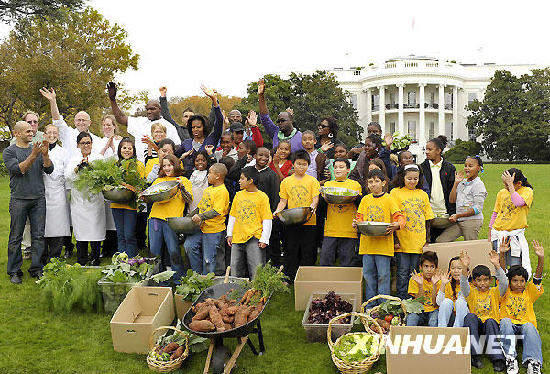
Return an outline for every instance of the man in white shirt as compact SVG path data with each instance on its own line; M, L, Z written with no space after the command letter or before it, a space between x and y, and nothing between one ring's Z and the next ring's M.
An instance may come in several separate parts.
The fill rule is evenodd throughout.
M146 135L151 135L151 124L158 123L165 125L167 132L167 138L171 139L178 146L181 142L177 131L171 123L161 117L161 109L159 101L155 100L150 100L146 105L147 117L129 117L120 110L116 101L116 96L117 88L114 82L109 82L107 86L109 97L111 104L112 110L117 122L122 125L126 125L128 133L134 137L135 141L137 158L144 163L145 158L144 153L147 146L141 139Z

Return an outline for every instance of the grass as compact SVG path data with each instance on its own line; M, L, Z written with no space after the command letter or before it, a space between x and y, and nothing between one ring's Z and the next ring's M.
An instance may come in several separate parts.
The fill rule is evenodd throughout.
M27 273L29 261L25 260L23 269L25 273L24 282L21 286L12 285L6 275L0 277L0 318L2 322L0 366L0 373L149 373L144 356L118 353L113 351L109 323L111 315L87 313L56 314L44 310L39 301L39 290ZM238 360L234 373L338 373L331 360L328 345L320 343L308 343L301 325L303 312L294 312L293 293L273 297L262 318L262 324L267 352L264 356L254 357L249 348L244 348ZM528 240L536 238L550 248L550 232L546 215L550 201L550 184L548 180L550 165L520 165L523 171L535 188L535 200L528 219L530 226L527 232ZM9 217L8 213L9 192L8 179L4 177L0 179L0 206L5 213L0 218L0 231L2 239L0 245L0 268L5 271L7 260L7 240L9 232ZM486 172L481 175L489 193L484 209L484 218L490 217L497 191L501 188L500 173L507 165L489 165ZM535 305L539 328L544 346L550 345L550 303L547 295L543 295ZM206 352L193 355L183 363L183 371L191 373L202 373ZM474 374L493 373L490 362L484 359L485 368L481 370L471 369ZM370 372L387 372L383 356ZM546 362L550 361L550 350L546 349L543 354ZM486 237L488 229L484 228L479 238ZM546 272L550 262L546 260Z

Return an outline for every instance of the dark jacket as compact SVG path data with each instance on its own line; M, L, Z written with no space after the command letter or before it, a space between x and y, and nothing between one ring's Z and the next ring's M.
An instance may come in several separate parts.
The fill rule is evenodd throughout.
M328 150L324 153L328 159L334 159L334 149L335 149L337 145L342 145L344 144L341 140L336 137L330 139L334 146ZM316 140L317 143L316 143L319 148L318 148L319 150L321 145L321 141L320 137L317 137Z
M450 216L451 215L456 213L456 204L449 202L449 196L454 184L455 178L455 174L456 170L455 166L448 162L444 160L443 161L440 171L440 178L443 190L447 212ZM430 165L428 160L426 160L419 166L421 166L425 178L430 188L430 192L432 189L432 175Z
M176 129L179 137L181 141L182 141L191 137L185 123L183 127L179 125L172 118L169 110L167 98L160 96L159 100L161 108L161 116L173 125Z

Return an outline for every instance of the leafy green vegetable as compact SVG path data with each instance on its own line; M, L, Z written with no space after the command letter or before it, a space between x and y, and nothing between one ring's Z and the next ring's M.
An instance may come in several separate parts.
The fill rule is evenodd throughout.
M197 273L190 269L189 269L184 277L182 277L180 281L182 283L176 287L176 294L181 295L185 301L186 300L194 302L206 288L212 286L214 279L215 273L210 273L204 276Z
M407 148L412 142L413 138L409 135L400 136L400 133L396 131L392 136L393 137L393 141L390 148L393 150L397 150ZM385 140L382 144L384 146L386 146Z
M391 314L395 316L404 314L400 301L389 300L381 303L379 307L378 312L380 318L384 318L386 315ZM407 313L420 313L424 311L424 305L423 307L424 298L417 298L415 299L407 299L403 300Z
M250 282L251 288L261 291L263 297L269 298L273 292L289 292L287 285L288 277L283 272L279 272L278 268L272 266L270 262L265 265L258 265L254 279Z
M171 278L175 272L173 271L167 271L152 275L157 259L155 258L144 258L137 256L129 259L126 253L117 253L112 258L112 264L105 266L102 272L105 276L105 281L116 283L138 283L148 279L152 279L157 282L165 281Z
M367 334L348 334L343 336L335 346L334 351L335 356L344 361L349 362L357 362L365 360L375 354L379 348L379 339L375 336Z
M204 351L208 349L209 345L209 339L201 337L183 330L182 327L181 320L178 321L175 327L181 331L182 331L183 335L176 332L172 330L168 330L165 334L159 337L156 342L157 346L164 346L172 342L176 343L180 345L184 345L185 341L185 335L188 339L189 348L191 352L196 353Z

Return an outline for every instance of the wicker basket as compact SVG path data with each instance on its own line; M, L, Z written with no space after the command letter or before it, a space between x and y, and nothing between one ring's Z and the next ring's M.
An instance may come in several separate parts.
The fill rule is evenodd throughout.
M373 332L367 328L369 320L379 327L378 323L369 316L361 313L351 312L352 313L347 313L334 317L329 323L327 331L327 340L333 362L340 372L346 374L361 374L366 373L370 370L372 366L379 358L382 347L383 335L379 332ZM373 355L362 361L356 362L350 362L344 361L334 355L334 348L343 337L349 335L379 335L379 349ZM368 332L359 332L346 334L340 337L334 342L332 340L332 326L335 321L350 316L355 316L359 317L365 326Z
M155 344L155 336L157 331L164 330L174 330L175 334L179 334L185 336L185 349L183 353L180 357L173 360L167 361L162 361L157 359L149 354L147 357L147 362L150 369L156 372L165 373L170 372L179 368L184 360L189 354L189 349L188 338L183 332L176 328L171 326L161 326L153 331L150 338L150 342L151 352L161 348Z
M384 299L392 301L400 301L404 316L401 320L401 323L397 326L405 326L405 318L407 314L406 308L401 299L400 298L388 295L378 295L365 302L361 305L361 312L367 315L372 318L372 313L377 312L380 306L378 305L370 309L366 310L367 305L372 302L379 299ZM369 327L365 320L362 319L361 322L364 324L367 331L373 331ZM374 331L373 332L378 333Z

